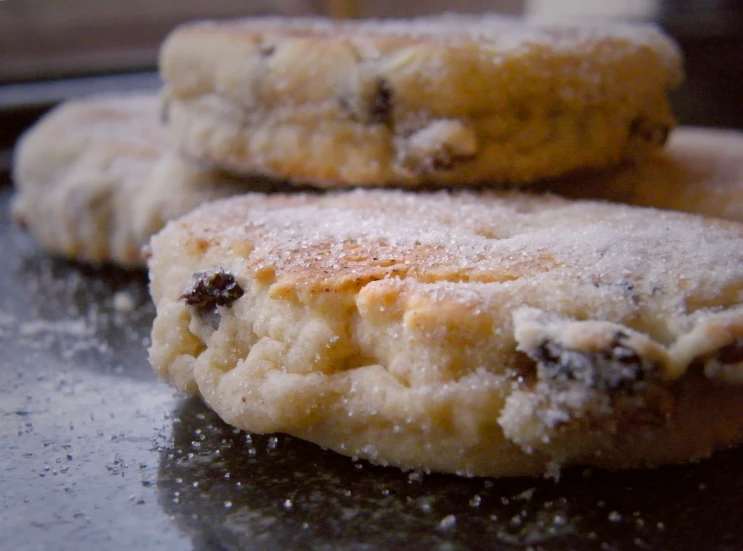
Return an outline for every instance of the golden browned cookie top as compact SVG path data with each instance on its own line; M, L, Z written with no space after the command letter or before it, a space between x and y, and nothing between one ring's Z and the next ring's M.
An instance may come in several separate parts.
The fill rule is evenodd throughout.
M421 193L356 191L323 195L248 196L212 203L171 224L153 239L149 266L157 314L150 357L158 372L179 388L196 391L229 422L248 430L289 432L347 454L408 467L492 475L537 474L564 464L594 464L615 468L687 460L740 440L743 316L743 225L681 214L515 193Z

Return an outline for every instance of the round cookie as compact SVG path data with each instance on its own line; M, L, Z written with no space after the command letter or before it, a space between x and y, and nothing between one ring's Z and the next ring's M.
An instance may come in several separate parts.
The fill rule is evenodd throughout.
M159 122L160 99L154 95L94 97L70 101L53 109L22 137L14 153L13 176L17 191L12 203L13 218L20 225L26 227L41 244L52 253L73 259L91 262L111 262L130 267L143 266L141 248L166 221L181 215L204 202L253 189L263 190L269 186L257 180L244 184L220 172L183 160L171 151L164 131Z
M287 432L350 456L402 467L487 476L540 475L567 465L594 465L614 469L694 460L743 440L743 226L731 222L596 202L574 202L551 196L488 192L410 193L377 190L319 195L250 195L206 205L167 226L152 241L149 263L152 295L157 308L149 357L158 374L180 389L198 394L227 422L251 432Z
M666 94L681 81L680 55L674 43L654 26L632 25L558 27L493 16L449 16L409 20L369 21L264 18L187 24L174 30L161 48L160 67L167 88L169 128L178 148L189 156L204 159L236 172L258 173L320 187L375 186L465 186L475 183L518 184L589 168L599 168L642 157L662 146L673 123Z
M709 216L719 217L743 222L743 133L739 131L696 127L678 127L671 135L667 148L661 152L636 164L629 164L613 170L547 183L544 188L567 197L581 199L599 199L641 206L682 211Z

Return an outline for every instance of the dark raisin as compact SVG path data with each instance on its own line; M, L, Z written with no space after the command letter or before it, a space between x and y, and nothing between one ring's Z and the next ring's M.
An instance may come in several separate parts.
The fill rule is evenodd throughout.
M229 306L244 294L242 287L238 284L233 275L220 268L193 273L191 283L180 297L187 305L194 306L206 311L214 310L218 306Z
M588 353L565 348L551 341L545 341L538 349L536 358L544 368L544 372L550 379L567 380L580 380L589 386L594 386L594 373L592 355Z
M736 341L720 349L714 358L721 364L735 364L743 362L743 338L738 338Z
M273 54L276 50L276 46L274 45L262 45L259 49L260 54L265 57L267 57Z
M650 122L646 117L637 117L631 121L629 131L631 136L638 136L644 140L650 142L660 145L664 145L668 138L671 129L665 125Z
M454 159L446 150L442 150L442 152L433 156L431 165L433 170L450 170L454 165Z
M643 124L645 123L645 119L641 117L635 117L630 123L629 133L634 136L640 134L643 130Z
M623 343L630 337L627 334L621 331L616 331L609 346L609 350L611 354L611 359L618 363L626 365L642 365L642 360L634 349ZM629 285L631 289L633 286Z
M632 395L636 383L644 380L654 365L640 357L636 351L621 342L627 336L619 332L608 349L595 352L589 352L569 349L550 341L544 341L532 356L539 362L541 376L556 380L581 382L589 387Z
M612 351L612 359L617 362L626 365L630 364L639 365L642 361L634 350L628 347L619 345L615 347Z
M393 91L388 81L380 77L376 82L375 92L372 97L370 108L370 114L369 119L372 124L382 124L390 126L392 123L392 111Z
M620 282L621 287L628 293L633 291L635 287L635 285L634 284L624 280Z

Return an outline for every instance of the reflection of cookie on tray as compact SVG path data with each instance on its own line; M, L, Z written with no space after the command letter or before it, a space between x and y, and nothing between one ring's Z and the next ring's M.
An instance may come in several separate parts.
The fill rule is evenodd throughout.
M633 549L640 542L650 549L722 549L731 544L730 534L738 534L740 495L743 485L739 472L743 449L718 454L714 459L691 466L614 473L576 469L564 471L559 484L549 480L510 478L496 480L429 475L373 467L362 461L352 461L291 437L246 434L224 424L196 398L185 400L173 411L172 445L162 446L156 478L160 506L176 525L193 538L192 549L442 549L594 549L598 540L607 549ZM687 522L692 510L696 522Z
M159 101L155 95L97 97L70 101L56 108L25 134L15 151L13 175L18 192L13 202L13 216L18 223L28 228L34 237L48 250L64 257L93 262L113 262L127 266L142 266L141 248L166 221L181 215L203 202L252 189L264 190L268 187L257 180L242 184L220 172L204 168L183 160L169 150L165 134L158 121Z
M578 178L571 178L558 182L551 182L547 188L556 193L578 199L600 199L648 207L676 210L743 221L743 133L733 130L686 127L679 127L671 135L667 149L639 163Z
M188 154L240 172L259 173L323 187L439 184L459 187L474 183L521 183L587 168L600 168L645 155L661 146L673 124L666 95L681 80L680 57L674 44L653 26L552 27L492 16L452 16L401 21L333 22L321 19L256 19L188 24L173 31L161 51L161 71L167 87L169 125L178 147Z
M681 214L512 193L407 194L399 191L355 192L325 195L253 195L207 205L169 225L152 240L151 289L157 307L150 356L156 371L179 388L198 393L230 424L255 432L287 432L343 453L386 464L479 475L536 475L562 465L580 464L619 468L697 459L743 438L743 404L740 394L743 324L743 226Z

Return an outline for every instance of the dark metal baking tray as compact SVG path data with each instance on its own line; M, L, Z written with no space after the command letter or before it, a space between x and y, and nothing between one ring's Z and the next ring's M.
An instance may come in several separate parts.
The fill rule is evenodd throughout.
M743 549L743 449L727 451L699 464L619 473L577 469L566 471L560 481L520 479L496 480L407 473L346 458L286 436L251 436L226 426L197 399L179 397L155 378L146 359L146 344L153 313L143 273L91 268L48 258L27 236L10 226L8 214L10 186L0 186L0 244L3 261L0 279L0 550L188 549L211 550L335 549L540 550L621 550L628 549L730 551Z
M570 469L558 480L463 478L387 469L346 458L287 436L247 435L224 424L197 399L179 396L158 380L147 363L146 346L154 309L148 298L146 274L106 268L98 269L50 258L9 221L10 181L0 166L0 410L0 550L105 550L132 549L262 550L287 549L340 550L433 549L443 551L476 550L656 550L743 551L743 449L729 450L697 464L614 473L591 469ZM1 150L44 110L41 105L0 113Z
M184 549L215 550L331 549L542 550L679 550L730 551L743 549L743 468L743 450L727 451L699 464L617 473L578 469L566 471L560 481L521 479L497 480L411 473L352 460L290 437L247 435L224 424L197 399L179 397L154 377L146 358L146 342L154 311L148 299L145 274L75 265L47 257L27 236L10 227L7 212L10 187L0 187L0 243L3 253L0 290L0 548L17 550Z

